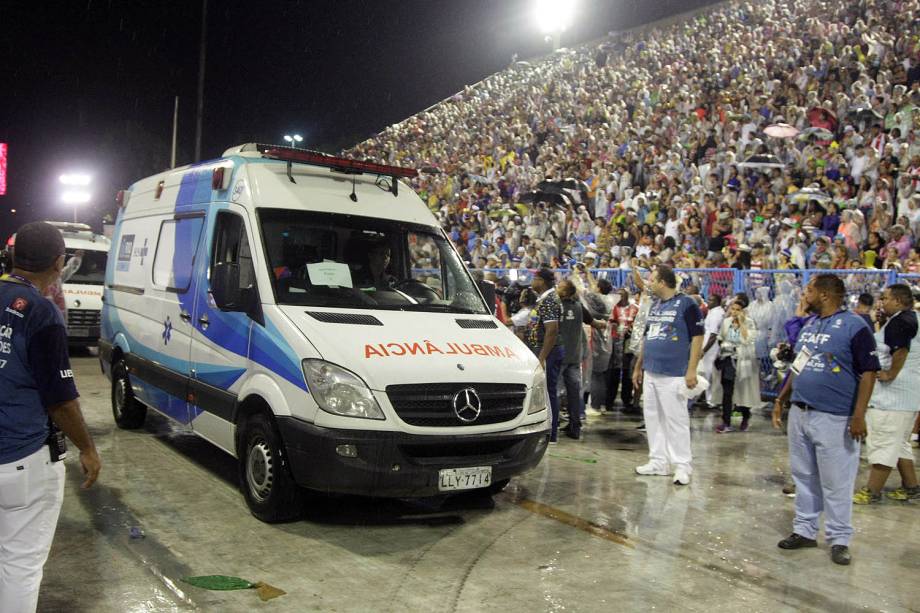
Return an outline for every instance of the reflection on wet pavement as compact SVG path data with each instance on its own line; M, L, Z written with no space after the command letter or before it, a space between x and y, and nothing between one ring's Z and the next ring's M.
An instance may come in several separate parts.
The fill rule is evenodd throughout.
M75 360L85 411L105 463L99 489L78 492L77 466L69 462L68 490L56 540L45 573L39 611L251 611L262 604L253 592L209 592L177 583L183 575L225 574L271 583L288 593L270 603L273 611L598 611L671 610L689 611L912 610L920 598L915 575L920 565L920 505L887 504L855 510L854 564L844 569L830 563L827 547L786 553L775 547L791 528L792 502L780 493L787 471L785 438L773 432L766 418L756 413L750 432L714 435L717 414L698 411L692 420L695 473L689 487L675 487L667 477L637 477L632 469L645 461L645 439L634 418L606 416L591 419L582 441L563 441L551 448L543 463L492 499L477 493L417 500L380 500L356 497L312 498L301 521L278 525L262 524L250 515L238 491L235 460L183 429L155 416L137 433L113 428L106 383L92 359ZM146 537L131 539L131 527L142 530Z

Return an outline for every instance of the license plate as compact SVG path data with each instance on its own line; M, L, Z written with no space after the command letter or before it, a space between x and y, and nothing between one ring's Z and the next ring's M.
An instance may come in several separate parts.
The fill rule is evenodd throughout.
M74 337L89 337L91 330L84 328L69 328L68 331L68 335Z
M443 469L439 471L439 491L450 491L474 489L491 486L491 467L486 467L478 467L447 469Z

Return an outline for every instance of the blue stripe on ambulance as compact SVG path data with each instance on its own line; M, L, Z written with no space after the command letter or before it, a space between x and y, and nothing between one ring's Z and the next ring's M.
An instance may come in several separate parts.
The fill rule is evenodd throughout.
M206 287L193 278L189 292L177 294L182 310L193 313L196 296L203 306L202 314L206 313L210 321L209 328L201 333L212 343L244 358L249 354L249 359L307 392L299 358L273 323L267 320L265 326L252 326L251 339L241 333L238 326L232 325L231 315L212 307ZM140 342L125 329L114 308L108 308L102 322L102 336L114 343L116 331L124 336L132 351L178 373L187 373L189 362L160 352ZM178 214L200 211L206 213L212 202L211 170L189 171L182 177L174 211ZM203 412L199 406L188 407L186 399L175 397L130 375L133 384L146 402L180 423L187 424ZM245 368L224 369L214 364L196 364L197 379L220 389L229 390L245 372ZM192 255L179 249L179 245L188 245L190 237L179 234L191 230L191 225L179 224L174 249L173 266L193 267ZM211 244L213 223L199 255L207 263L211 256L206 246ZM105 289L107 304L115 305L116 301L111 290ZM112 243L118 244L122 219L116 219L117 233ZM114 258L109 258L107 266L114 266ZM107 271L107 278L111 278L112 271ZM119 209L118 217L125 213Z
M180 423L187 424L194 418L189 416L185 398L179 398L146 383L129 373L132 386L139 398ZM115 309L107 309L107 316L102 324L111 330L116 329L124 336L129 348L139 356L157 363L164 367L177 372L182 372L187 366L187 362L156 350L141 343L129 333L119 319ZM224 390L229 390L236 381L247 371L243 368L233 369L221 369L206 365L199 365L198 377L204 382ZM114 343L111 333L108 337ZM199 410L194 416L200 414Z
M213 306L205 283L193 284L194 292L190 291L179 295L180 304L186 312L192 313L197 298L200 314L207 314L210 323L206 330L198 330L212 343L244 358L249 354L249 359L280 376L301 389L307 391L300 360L285 339L270 321L266 321L266 326L253 325L241 330L237 321L239 314L225 313ZM210 206L212 196L211 183L211 170L185 173L181 182L175 209L177 213L191 212L205 209L199 205ZM189 262L191 254L178 254L178 244L188 245L189 241L181 243L177 232L177 247L173 262ZM214 226L213 222L207 230L205 246L212 244ZM206 266L210 265L210 251L205 247L199 257L203 258ZM213 208L227 208L227 205L218 205ZM199 370L204 366L196 365Z

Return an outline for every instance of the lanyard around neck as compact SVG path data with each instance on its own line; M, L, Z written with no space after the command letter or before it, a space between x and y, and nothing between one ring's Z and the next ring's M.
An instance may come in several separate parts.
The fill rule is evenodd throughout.
M9 273L0 277L0 281L12 282L14 283L21 284L36 290L37 292L37 287L28 279L19 275Z

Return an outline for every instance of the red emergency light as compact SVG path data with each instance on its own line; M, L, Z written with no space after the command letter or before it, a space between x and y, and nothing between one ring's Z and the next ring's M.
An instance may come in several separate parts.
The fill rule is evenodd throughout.
M338 157L315 151L278 146L274 145L258 144L257 147L263 157L285 161L329 168L343 172L356 174L365 172L373 174L395 177L412 178L419 174L416 169L381 164Z

